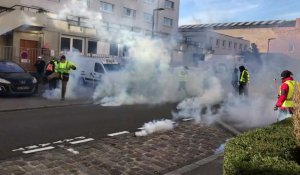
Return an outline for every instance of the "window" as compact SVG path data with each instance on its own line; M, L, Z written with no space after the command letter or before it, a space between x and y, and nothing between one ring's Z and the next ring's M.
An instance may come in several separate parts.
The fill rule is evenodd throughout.
M70 48L71 38L69 38L61 37L61 51L70 51L71 49Z
M83 44L83 40L81 39L73 39L73 48L78 51L81 52L83 51L83 46L82 48Z
M144 21L147 22L152 23L152 15L148 13L144 13Z
M97 42L95 41L88 41L88 53L91 54L97 54Z
M216 41L216 45L219 46L220 42L220 40L218 38Z
M77 2L84 5L86 7L88 7L88 0L76 0L76 2Z
M234 43L234 49L237 49L237 43Z
M83 44L83 39L79 38L70 37L62 36L61 39L61 48L60 46L61 51L77 51L83 53L83 48L84 48L83 46L84 42Z
M104 70L101 64L99 63L95 63L94 70L95 72L100 73L104 73Z
M144 0L144 3L150 4L154 4L154 0Z
M224 48L226 46L226 42L227 41L223 40L222 45Z
M230 49L232 46L232 41L229 41L228 46Z
M133 18L136 16L136 10L131 9L124 7L123 12L124 16L130 17Z
M167 26L172 26L173 24L173 19L172 19L165 17L164 18L164 23L163 24Z
M164 7L168 9L174 9L174 2L173 2L169 0L165 0L165 2Z
M114 43L111 43L110 46L110 55L117 56L118 56L118 44Z
M113 9L114 5L109 3L104 2L100 2L100 11L111 13L113 12Z
M239 44L239 50L242 50L242 44Z
M248 50L248 46L246 45L244 45L244 50L247 51Z

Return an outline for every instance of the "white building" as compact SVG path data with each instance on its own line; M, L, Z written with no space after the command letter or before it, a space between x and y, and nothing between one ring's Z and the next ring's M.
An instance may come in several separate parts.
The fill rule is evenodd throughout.
M242 51L247 51L250 46L250 42L241 38L234 37L218 33L213 31L207 30L194 30L189 28L188 30L180 26L179 31L182 36L182 39L176 50L173 61L182 64L198 64L199 61L204 61L206 56L213 54L214 55L230 55L234 56L239 55Z
M41 54L46 57L53 56L57 56L63 51L71 51L75 49L84 55L105 56L123 56L126 51L126 47L123 43L119 43L111 37L117 34L122 30L125 30L156 37L167 37L177 32L178 27L179 7L179 0L86 0L10 0L8 1L0 0L0 59L11 59L21 64L31 70L37 56Z

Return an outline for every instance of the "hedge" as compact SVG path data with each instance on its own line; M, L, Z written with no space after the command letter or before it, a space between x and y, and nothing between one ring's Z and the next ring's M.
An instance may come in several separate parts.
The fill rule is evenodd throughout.
M246 132L240 135L233 139L229 140L225 147L224 160L224 175L254 175L258 174L271 175L300 175L300 164L299 166L300 153L299 149L296 144L294 135L293 134L293 130L292 119L287 119L282 121L260 129L255 129L255 130Z

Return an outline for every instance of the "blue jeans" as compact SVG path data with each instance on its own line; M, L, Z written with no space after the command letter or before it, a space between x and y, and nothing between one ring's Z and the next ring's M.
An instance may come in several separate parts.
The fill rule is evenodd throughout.
M292 117L292 116L291 112L287 109L284 110L278 109L277 117L277 121L281 121L287 118Z

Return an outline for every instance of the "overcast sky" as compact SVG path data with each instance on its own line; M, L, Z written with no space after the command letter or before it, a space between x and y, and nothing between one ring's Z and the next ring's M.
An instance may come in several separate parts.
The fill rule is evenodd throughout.
M266 20L273 20L282 19L291 20L300 17L300 0L180 0L180 12L179 25L204 23L231 22L255 21Z

